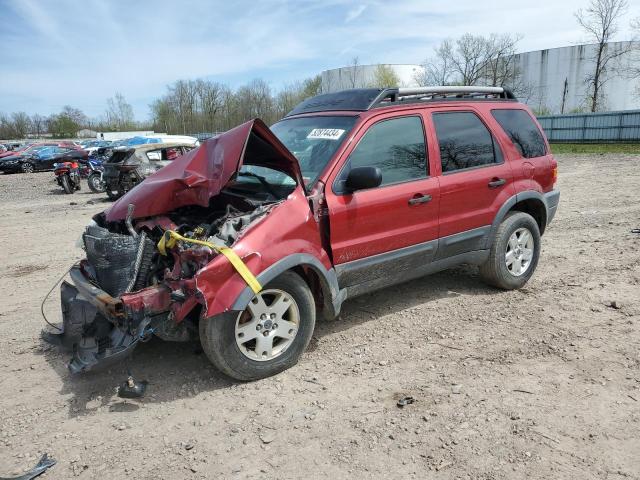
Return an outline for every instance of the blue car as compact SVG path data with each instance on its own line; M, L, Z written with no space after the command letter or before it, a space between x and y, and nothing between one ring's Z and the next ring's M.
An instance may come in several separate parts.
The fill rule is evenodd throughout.
M0 172L7 173L31 173L37 171L52 170L55 163L66 161L86 161L88 157L87 151L57 146L44 146L35 148L23 155L18 155L6 157L0 159Z

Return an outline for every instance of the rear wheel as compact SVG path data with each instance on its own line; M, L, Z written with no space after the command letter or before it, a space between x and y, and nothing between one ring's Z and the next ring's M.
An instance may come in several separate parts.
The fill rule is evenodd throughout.
M541 244L541 238L538 225L532 216L523 212L514 211L508 214L498 228L493 238L489 257L485 263L480 266L480 273L484 280L491 285L507 290L520 288L530 279L534 272L538 262Z
M70 178L67 174L63 174L61 178L61 184L65 193L68 194L73 194L75 190L75 189L71 184Z
M292 272L286 272L271 282L260 292L253 297L244 311L227 313L219 316L200 320L200 334L202 347L208 357L219 370L235 379L245 381L261 379L278 373L296 364L311 339L315 324L315 305L313 297L305 281L298 275Z
M35 165L29 162L24 162L26 163L22 163L21 168L22 172L25 173L33 173L35 170Z
M87 182L90 190L95 193L103 193L106 188L104 181L102 181L99 173L93 173L87 178Z

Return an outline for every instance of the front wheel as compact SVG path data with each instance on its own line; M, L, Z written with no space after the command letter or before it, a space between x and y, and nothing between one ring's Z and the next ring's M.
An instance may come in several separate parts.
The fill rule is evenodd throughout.
M66 194L73 194L75 190L71 183L69 175L65 174L61 176L61 182L63 189Z
M22 163L21 168L22 172L25 173L33 173L35 170L35 165L29 162L24 162L26 163Z
M237 380L246 381L261 379L278 373L295 365L306 348L312 336L315 324L315 305L313 296L305 281L298 275L292 272L286 272L267 285L251 300L243 312L232 312L215 317L201 319L199 329L202 347L211 362L223 373Z
M105 192L106 188L105 182L101 180L101 175L98 173L93 173L87 178L87 182L90 190L95 193L101 193Z
M532 216L523 212L515 211L508 214L498 228L493 238L489 257L485 263L480 266L480 274L487 283L496 287L507 290L520 288L530 279L536 268L540 254L541 238L538 225Z

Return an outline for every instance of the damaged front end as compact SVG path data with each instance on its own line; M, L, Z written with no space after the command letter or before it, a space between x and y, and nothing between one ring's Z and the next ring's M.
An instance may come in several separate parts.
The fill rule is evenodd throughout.
M94 222L86 228L82 238L87 257L70 269L72 283L62 282L61 293L63 322L61 334L47 334L48 339L71 350L73 354L69 367L73 373L89 370L98 365L109 365L128 356L136 345L149 339L154 335L168 341L188 341L197 338L197 323L205 301L196 284L198 272L204 269L219 255L215 247L230 247L250 225L267 214L275 203L251 204L219 195L208 209L193 207L180 209L170 214L136 222L135 228L130 217L123 222L108 223L102 214L95 217ZM166 232L174 232L187 239L210 243L213 247L181 241L161 254L158 246Z
M261 248L270 242L287 244L286 235L320 245L319 234L304 193L299 167L291 164L291 157L263 123L257 120L243 125L203 144L200 148L185 155L150 177L114 204L111 209L97 215L81 236L86 258L70 269L71 282L62 282L61 293L63 323L59 333L47 332L43 338L73 351L69 369L76 373L111 364L127 357L139 342L147 341L154 335L169 341L185 341L197 339L199 318L228 311L248 283L239 268L220 252L231 250L251 277L260 272L282 253ZM265 179L250 171L239 172L242 165L268 166L284 174L290 180L279 185L262 187ZM234 186L234 182L242 175L258 180ZM263 220L268 215L275 216L273 225L265 228ZM171 236L180 240L167 244L166 239ZM289 249L303 248L289 241Z

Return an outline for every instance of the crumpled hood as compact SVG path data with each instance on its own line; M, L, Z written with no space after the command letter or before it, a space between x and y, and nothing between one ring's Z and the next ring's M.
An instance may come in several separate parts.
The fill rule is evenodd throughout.
M135 205L133 218L142 218L166 213L182 206L193 205L208 206L210 198L218 194L243 164L265 166L282 171L294 178L299 185L304 184L297 159L275 136L262 120L254 119L205 142L198 148L178 158L157 172L148 177L144 181L118 200L105 212L107 222L125 219L129 203Z

